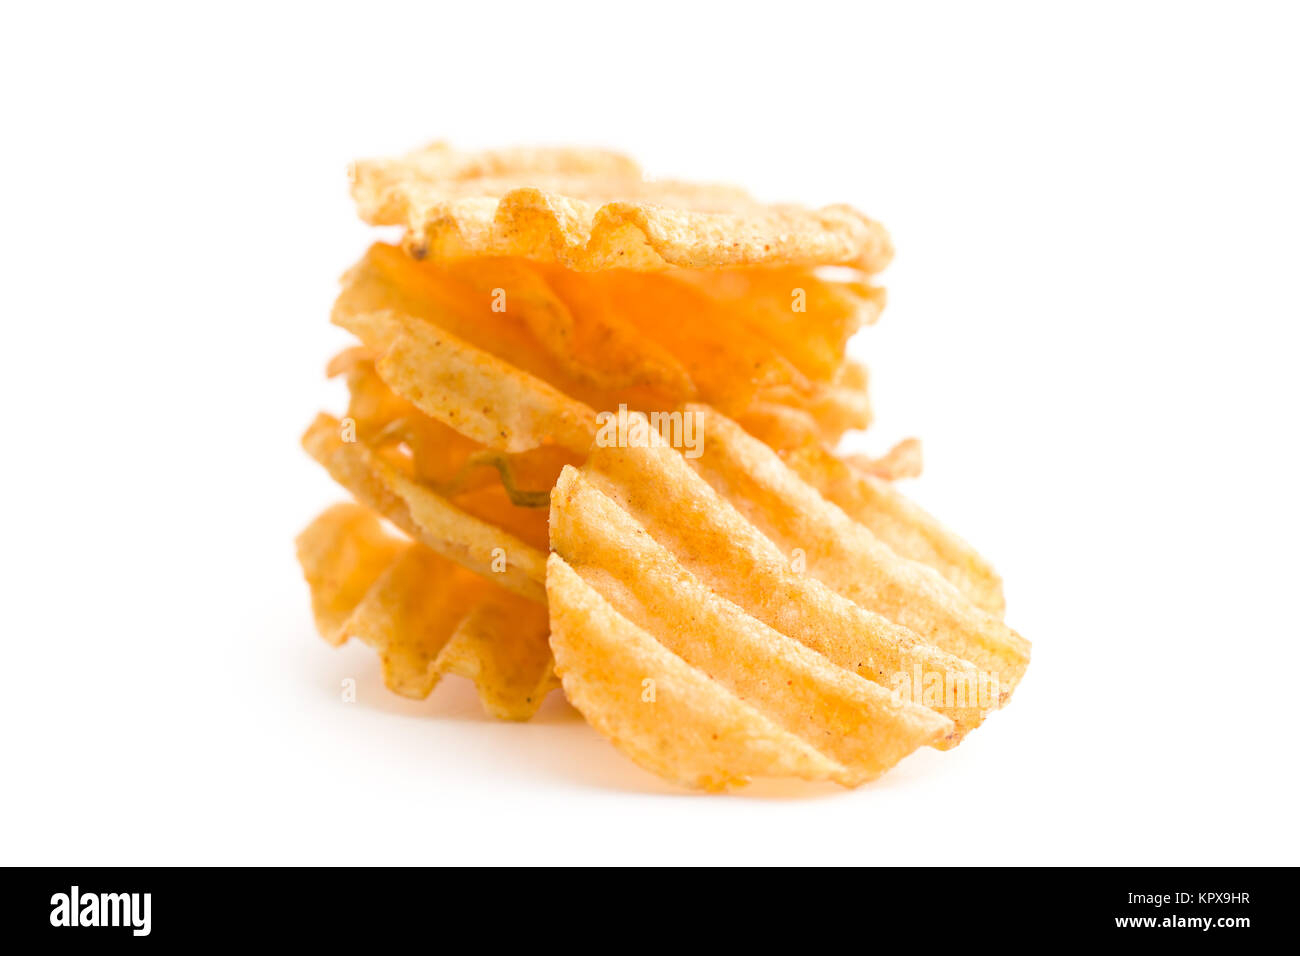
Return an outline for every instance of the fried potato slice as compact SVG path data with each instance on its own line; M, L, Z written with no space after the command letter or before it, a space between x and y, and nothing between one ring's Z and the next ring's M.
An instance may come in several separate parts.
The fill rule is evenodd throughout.
M652 640L706 676L712 684L707 695L732 694L836 764L828 777L849 787L876 777L918 747L940 742L956 734L953 722L920 704L907 702L889 690L839 666L799 642L776 631L708 589L640 525L571 466L564 471L554 493L551 528L554 553L548 568L548 595L554 592L555 556L559 556L626 621L638 629L638 640ZM642 710L637 682L623 687L625 709ZM585 680L565 677L566 689ZM612 696L603 703L618 706Z
M595 728L640 765L666 779L687 786L715 791L746 782L754 776L793 776L811 780L836 778L844 769L711 680L618 613L556 554L550 555L547 580L552 648L567 698ZM653 699L642 702L642 696L653 688Z
M839 459L819 447L804 447L782 455L787 463L800 477L901 556L931 566L958 588L970 601L990 614L1001 617L1005 609L1001 578L989 563L973 547L879 477Z
M854 272L840 280L818 274L826 270L780 267L711 270L684 270L671 274L676 281L696 286L710 298L716 311L736 317L735 321L766 341L812 381L830 381L836 375L845 358L848 339L864 325L875 324L886 303L885 289L868 284L865 274Z
M387 535L374 514L355 504L337 504L323 513L297 538L298 557L310 587L320 634L335 647L354 636L380 653L385 684L398 695L424 700L446 673L472 679L486 712L503 719L524 720L532 716L547 693L558 685L549 648L547 615L543 606L510 593L435 554L426 547Z
M783 463L774 451L714 410L695 405L698 432L703 438L703 454L690 461L698 473L788 557L798 548L806 560L807 572L840 594L906 628L924 640L995 675L1004 694L1009 695L1028 665L1030 644L997 617L971 603L960 590L932 568L899 555L870 531L820 494Z
M595 429L595 411L544 382L437 327L398 312L371 312L352 315L343 324L379 355L375 371L398 394L406 398L421 411L489 447L514 453L554 442L577 452L588 446Z
M407 251L416 258L453 259L475 256L514 256L561 264L573 270L696 268L767 265L847 265L872 273L882 270L892 256L892 246L883 226L843 204L813 210L791 205L764 205L734 187L646 179L633 161L617 154L588 150L549 149L461 152L439 142L400 158L358 161L351 166L352 193L361 218L369 224L405 226Z
M330 375L345 375L350 395L347 417L354 423L357 439L378 450L396 450L409 456L413 477L457 503L458 499L499 483L510 503L521 508L538 509L549 507L549 494L564 464L578 464L583 458L561 447L546 445L514 454L487 448L434 418L429 417L389 389L376 372L368 349L356 346L336 356L329 365Z
M997 681L971 663L921 640L916 633L836 592L819 578L786 555L723 495L697 473L638 415L645 438L630 439L624 447L594 447L583 472L594 486L614 501L711 591L741 607L748 614L864 678L891 688L916 673L954 691L932 702L934 708L952 720L957 730L938 745L953 746L997 704L996 698L978 701L981 688L987 698ZM705 455L691 464L717 454L706 437Z
M690 374L669 343L662 343L629 320L623 308L591 308L592 300L604 306L613 287L615 298L626 300L627 296L616 293L621 280L608 274L578 274L517 258L475 259L461 260L439 268L431 265L417 266L445 281L459 282L476 292L481 303L493 302L501 314L525 327L539 347L571 379L607 395L617 393L627 399L630 390L639 389L646 395L668 397L698 394ZM569 286L574 278L581 294L574 296Z
M328 509L316 518L299 536L296 543L299 561L310 586L313 611L318 631L329 642L336 645L346 639L342 629L354 610L385 570L404 549L403 542L385 533L377 520L365 509L352 504L339 504Z
M538 341L533 329L550 329L552 319L533 315L526 295L512 299L506 286L485 287L491 271L502 267L506 278L525 265L518 260L491 260L485 263L469 262L444 267L413 261L395 247L377 242L345 276L332 312L332 322L385 349L397 332L409 332L415 340L444 334L460 347L442 360L472 359L470 372L476 383L486 368L511 367L524 377L522 385L540 384L586 406L615 407L620 396L635 408L663 403L667 394L636 378L618 378L618 392L594 386L588 376L570 374L575 361L563 344ZM413 365L398 369L413 388L422 385L427 392L444 392L455 367L426 369ZM396 393L418 404L417 396L406 393L390 375L384 378ZM498 388L511 398L507 385L520 383L503 382ZM380 349L371 345L377 359Z
M814 300L814 312L796 314L805 343L834 340L836 350L826 368L814 368L815 374L806 374L798 363L798 349L763 322L759 306L714 293L713 284L721 284L723 272L636 273L623 270L591 274L535 265L578 326L592 329L586 335L598 341L619 335L632 338L672 357L687 375L686 387L671 388L661 393L672 406L696 399L732 413L744 408L761 389L788 388L800 393L814 393L819 385L854 384L842 379L845 355L839 328L870 303L822 308L819 304L836 298L828 290ZM761 288L754 293L770 297L769 311L791 310L789 291ZM804 286L827 285L805 271L796 273ZM569 348L567 342L552 335L550 347ZM639 408L627 395L613 396Z
M545 553L507 531L464 510L407 475L363 443L343 441L341 423L330 415L320 414L303 436L303 447L359 501L432 550L481 575L512 592L535 601L544 601Z
M347 276L333 313L334 322L357 334L373 354L380 378L400 398L484 445L513 453L552 441L576 453L584 449L594 408L613 410L623 404L648 411L669 411L696 399L743 419L750 408L772 408L769 417L781 426L762 432L775 440L835 442L847 429L867 427L871 417L865 369L839 355L839 362L809 377L782 351L790 342L771 338L736 302L712 296L705 281L685 282L678 274L610 273L582 274L514 259L471 260L440 266L413 262L394 248L377 243ZM818 339L818 326L841 323L846 306L831 314L809 313L804 332L809 341ZM815 301L838 299L825 289ZM805 286L822 281L805 275Z

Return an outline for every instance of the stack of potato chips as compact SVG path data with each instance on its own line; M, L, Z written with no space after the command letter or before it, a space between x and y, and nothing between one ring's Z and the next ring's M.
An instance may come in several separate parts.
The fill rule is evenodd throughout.
M406 229L401 247L377 243L345 277L332 319L359 339L328 367L347 382L351 398L342 418L321 414L304 435L304 446L354 498L321 514L297 541L319 631L334 645L356 637L379 652L387 686L406 697L425 698L447 672L473 680L488 713L526 720L556 686L595 728L641 765L680 784L717 790L760 776L790 775L855 785L874 777L920 746L950 747L1006 701L1029 661L1029 643L1004 624L1000 580L979 554L892 488L891 481L920 469L916 445L906 442L881 459L835 457L841 435L870 423L865 369L845 355L849 337L880 314L885 295L871 280L893 253L885 230L850 207L804 208L761 204L735 188L648 180L628 158L602 151L559 149L464 153L437 144L398 159L358 162L352 172L353 194L365 222Z

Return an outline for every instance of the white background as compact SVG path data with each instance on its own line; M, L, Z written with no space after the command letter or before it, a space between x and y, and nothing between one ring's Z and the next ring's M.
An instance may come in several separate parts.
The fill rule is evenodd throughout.
M1297 571L1296 365L1300 244L1297 19L1282 6L1181 4L829 7L803 1L785 6L597 5L220 5L207 15L169 5L128 10L7 5L0 25L3 459L0 858L5 863L1203 863L1296 863ZM438 137L466 146L554 142L616 146L639 157L653 174L738 181L765 198L852 203L889 225L898 245L885 318L856 344L871 369L878 419L862 446L877 451L907 434L925 439L927 470L909 491L992 558L1006 579L1010 622L1034 642L1034 661L1012 704L953 753L921 752L860 791L768 782L721 799L676 792L625 760L554 695L531 725L504 725L484 717L468 683L451 677L420 705L387 694L366 648L330 649L314 635L292 537L338 491L297 446L299 433L319 409L340 410L341 386L323 381L323 363L347 338L326 321L337 277L373 238L350 210L344 167L352 157L399 152ZM359 702L340 702L343 678L358 679Z

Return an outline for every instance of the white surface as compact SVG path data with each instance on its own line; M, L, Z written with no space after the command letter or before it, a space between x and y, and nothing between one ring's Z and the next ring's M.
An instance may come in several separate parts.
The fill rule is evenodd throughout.
M716 16L699 3L561 12L553 3L490 12L484 4L336 9L225 6L208 17L163 5L127 12L6 7L0 27L4 296L3 645L1 858L10 863L505 862L1297 863L1294 697L1297 671L1296 264L1300 260L1294 8L1124 5L1059 12L1042 6L829 8L805 2L778 12ZM635 768L553 696L535 723L513 727L484 718L468 684L450 678L421 706L387 695L364 647L332 651L313 634L291 538L321 506L342 496L296 445L313 413L342 403L321 368L346 336L326 323L336 277L373 237L352 216L343 173L351 157L399 151L436 137L470 145L577 141L628 149L656 173L737 180L767 198L852 202L888 224L898 245L885 318L857 344L872 368L878 422L865 441L874 451L909 433L925 439L927 471L910 493L989 554L1006 578L1010 622L1034 642L1034 661L1012 705L952 753L922 752L863 790L761 784L728 799L680 794ZM340 702L340 680L358 679L359 703Z

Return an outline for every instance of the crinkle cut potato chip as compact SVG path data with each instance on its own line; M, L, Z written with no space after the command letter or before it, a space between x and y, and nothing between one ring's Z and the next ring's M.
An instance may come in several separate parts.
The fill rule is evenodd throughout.
M486 712L501 719L525 720L533 716L546 694L557 685L548 639L548 619L544 606L510 593L417 544L386 535L378 519L363 507L351 503L336 505L322 513L297 539L298 558L310 587L319 633L334 646L355 636L380 654L385 684L397 695L424 700L446 673L472 679Z
M852 270L834 270L785 267L763 267L715 270L683 270L670 273L677 281L697 286L722 308L742 316L746 325L777 346L781 353L813 381L830 381L843 363L849 339L863 326L876 323L886 303L885 290L866 281L866 275Z
M572 454L560 446L546 445L515 454L488 448L422 412L390 390L379 377L365 347L355 347L337 355L328 368L329 375L345 375L349 392L348 418L354 424L357 439L376 450L408 459L413 477L463 507L467 496L499 484L506 501L520 509L537 509L543 520L538 547L546 547L544 510L549 506L549 494L564 464L579 464L584 457Z
M800 477L899 555L932 567L961 591L972 603L990 614L1000 617L1005 609L1001 578L989 563L970 545L892 487L887 480L870 473L872 463L850 463L820 448L806 446L783 454L784 460ZM906 449L901 455L911 457L913 452Z
M1004 693L1009 695L1029 662L1029 643L996 616L974 605L957 587L932 568L900 556L861 523L854 520L785 465L773 450L744 432L739 426L707 407L696 406L689 410L696 416L698 433L704 438L703 454L689 461L696 471L787 556L800 549L809 574L863 607L871 609L937 647L973 663L996 676Z
M757 775L813 776L853 786L875 777L919 746L951 747L1005 701L1027 662L1028 643L969 602L933 570L895 554L801 481L773 452L710 409L696 408L707 439L703 456L689 460L672 448L639 415L641 439L620 447L596 447L581 470L566 466L551 500L551 548L547 578L557 670L572 704L638 763L674 782L706 788L724 788ZM693 696L657 713L657 674L667 674L673 694ZM805 535L806 555L792 559L789 530ZM902 610L895 589L914 589L918 607ZM860 575L874 575L886 583L873 590L859 583ZM809 764L808 746L828 762L816 770ZM843 556L835 553L838 534L851 539Z
M345 277L332 320L357 335L372 354L378 375L391 390L423 412L487 446L514 453L550 442L582 454L594 433L595 409L675 410L688 401L703 401L743 420L749 409L771 409L754 430L783 447L837 440L848 429L867 427L871 419L865 368L843 356L843 330L869 313L873 300L808 274L788 274L813 294L810 311L801 314L808 347L827 357L826 366L801 358L788 333L725 295L712 293L713 284L726 284L722 273L701 274L689 282L676 273L580 274L517 260L473 260L441 265L414 262L390 245L376 244ZM780 297L788 309L788 292L764 293Z
M406 227L405 248L415 258L445 259L511 256L558 263L577 272L616 269L656 270L671 267L692 269L792 265L845 265L870 273L881 271L893 255L891 241L882 226L847 205L812 210L797 206L762 204L735 187L647 179L632 160L612 152L566 149L522 149L466 153L437 142L400 158L357 161L351 168L352 193L362 220L373 225Z
M548 589L551 611L552 643L566 696L598 731L646 769L680 785L715 790L746 782L753 776L795 776L811 780L832 778L843 772L842 768L689 665L618 613L556 554L549 559Z
M344 441L342 422L322 413L303 436L303 447L361 503L387 519L417 542L523 597L544 603L545 553L499 527L473 515L406 474L360 441Z
M595 447L582 471L591 483L631 516L647 534L674 554L683 567L716 593L748 613L868 679L887 682L920 666L923 673L941 675L944 686L963 686L972 681L989 688L1005 680L998 672L983 670L895 620L892 607L877 601L853 580L852 571L869 574L872 570L855 551L841 562L824 557L826 529L811 525L804 555L783 551L753 519L769 528L786 516L784 502L755 501L744 481L714 486L703 476L731 478L729 462L713 463L724 455L712 438L700 459L687 460L650 428L645 439L624 447ZM978 724L997 701L987 701L984 706L955 706L949 715L957 725L957 739ZM778 460L759 462L759 467L792 475ZM552 503L551 544L556 551L557 510ZM927 632L942 632L949 622L942 620ZM702 428L719 428L719 422L707 421ZM922 569L913 562L907 562L908 569ZM760 515L756 503L770 513Z
M948 740L955 734L954 722L932 710L907 702L760 621L718 595L683 568L674 555L577 470L567 467L556 489L552 523L553 545L547 584L557 668L571 702L640 764L678 783L709 788L740 782L752 774L814 777L852 786L873 778L917 747ZM694 755L684 766L665 751L668 744L689 742ZM754 735L764 741L763 760L781 758L757 767L748 749ZM729 739L730 728L711 723L717 713L739 723L738 740ZM601 608L596 618L575 613L582 606ZM809 751L817 757L816 770L809 766Z

